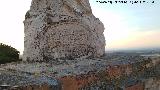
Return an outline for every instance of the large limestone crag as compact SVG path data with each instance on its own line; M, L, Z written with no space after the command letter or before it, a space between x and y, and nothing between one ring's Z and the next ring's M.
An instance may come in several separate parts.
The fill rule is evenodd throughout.
M92 12L91 8L89 4L89 0L32 0L32 4L29 11L26 13L25 18L24 24L25 28L24 55L24 60L35 61L41 61L50 60L58 58L64 58L68 59L75 58L98 57L102 56L105 52L105 39L103 34L104 28L104 27L100 20L93 15Z

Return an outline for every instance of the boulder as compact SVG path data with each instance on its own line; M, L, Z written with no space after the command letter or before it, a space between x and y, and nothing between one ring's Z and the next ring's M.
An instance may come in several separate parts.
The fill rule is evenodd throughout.
M103 34L104 30L104 27L102 22L92 14L92 11L89 2L89 0L32 0L31 6L29 11L26 12L24 23L24 30L25 35L24 42L24 52L23 59L29 61L42 61L59 59L66 59L85 58L91 58L98 57L102 56L105 52L105 39Z

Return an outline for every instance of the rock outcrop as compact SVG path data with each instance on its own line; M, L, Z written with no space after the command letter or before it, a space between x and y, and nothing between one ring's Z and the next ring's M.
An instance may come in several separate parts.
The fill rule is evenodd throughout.
M25 18L24 24L25 28L24 55L24 60L34 61L38 61L53 60L59 58L72 59L77 58L98 57L102 56L105 52L105 39L103 34L104 28L104 27L101 21L92 14L92 12L91 8L89 4L89 0L32 0L32 3L29 11L26 13Z

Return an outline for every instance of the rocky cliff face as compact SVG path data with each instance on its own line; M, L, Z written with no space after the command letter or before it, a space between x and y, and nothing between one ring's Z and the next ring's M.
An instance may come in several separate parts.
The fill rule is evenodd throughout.
M29 11L26 13L25 18L24 24L25 28L24 55L24 60L34 61L38 61L53 60L59 58L72 59L77 58L98 57L102 56L105 52L105 39L103 34L104 28L104 27L101 21L92 14L92 12L91 8L89 4L89 0L32 0L32 3Z

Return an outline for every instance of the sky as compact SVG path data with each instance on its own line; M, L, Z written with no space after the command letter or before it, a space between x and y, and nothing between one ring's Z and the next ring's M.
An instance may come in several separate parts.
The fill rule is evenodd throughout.
M119 3L111 3L113 4L107 3L103 3L95 2L98 0L90 0L90 4L92 9L93 14L103 22L105 29L104 33L106 40L106 50L131 49L138 48L142 48L147 47L145 48L152 47L160 47L160 2L159 0L155 0L153 4L152 1L154 0L147 0L145 1L149 3L143 3L133 4L129 3L125 4ZM3 43L11 46L17 49L21 52L21 55L23 53L24 45L24 27L23 23L25 14L29 9L31 4L31 0L2 0L0 4L0 43ZM99 0L102 1L104 0Z

